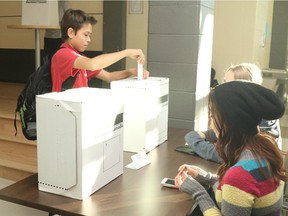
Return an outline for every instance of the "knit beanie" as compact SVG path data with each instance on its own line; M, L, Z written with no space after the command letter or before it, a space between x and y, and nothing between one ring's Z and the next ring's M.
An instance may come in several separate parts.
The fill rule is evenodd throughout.
M244 133L253 135L258 133L258 126L262 119L268 120L272 120L281 118L285 111L285 107L284 104L276 93L269 89L265 88L261 85L250 82L244 81L232 81L217 86L214 90L214 95L216 102L218 108L220 113L232 127L240 130Z

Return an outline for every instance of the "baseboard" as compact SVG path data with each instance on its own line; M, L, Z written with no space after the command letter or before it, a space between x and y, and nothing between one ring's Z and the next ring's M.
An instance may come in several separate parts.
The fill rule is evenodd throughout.
M7 179L1 178L0 179L0 189L1 189L10 185L16 182Z

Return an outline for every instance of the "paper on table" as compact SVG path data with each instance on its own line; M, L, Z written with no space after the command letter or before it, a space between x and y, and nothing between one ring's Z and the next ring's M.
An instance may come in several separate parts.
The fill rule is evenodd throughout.
M125 166L127 168L134 169L136 170L145 166L151 163L151 162L148 156L147 155L145 150L144 149L142 150L136 154L131 156L132 161L133 162Z

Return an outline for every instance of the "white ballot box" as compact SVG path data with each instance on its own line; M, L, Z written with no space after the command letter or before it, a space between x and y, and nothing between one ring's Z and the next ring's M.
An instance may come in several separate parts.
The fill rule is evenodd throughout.
M58 0L22 0L22 25L49 25L47 26L55 25L59 25L58 4Z
M83 88L72 89L57 93L49 93L36 96L37 137L38 177L38 186L39 190L82 200L88 197L93 193L123 173L123 99L115 92L113 92L109 89Z
M147 79L139 80L135 77L111 82L111 90L122 93L125 99L124 106L124 151L134 152L138 152L143 149L150 151L162 143L167 140L168 120L168 110L169 88L169 78L157 77L150 77Z

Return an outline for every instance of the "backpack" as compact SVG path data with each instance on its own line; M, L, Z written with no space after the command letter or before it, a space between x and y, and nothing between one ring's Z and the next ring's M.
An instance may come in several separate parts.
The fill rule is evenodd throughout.
M35 71L29 76L28 80L23 89L18 97L15 112L14 125L15 131L15 136L17 135L17 131L16 118L18 112L20 116L20 118L22 131L25 138L29 140L37 140L36 119L36 95L44 94L52 91L51 63L51 57L48 55L44 57L43 64L38 67L36 71ZM76 78L76 76L72 77L72 76L63 83L62 90L72 88Z

